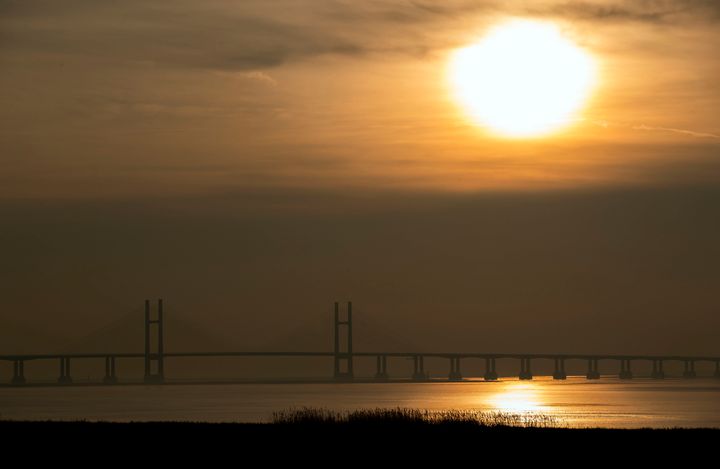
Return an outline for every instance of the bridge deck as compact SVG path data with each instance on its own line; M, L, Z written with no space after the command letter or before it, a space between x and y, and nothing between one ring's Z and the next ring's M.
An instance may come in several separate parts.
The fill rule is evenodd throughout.
M593 359L606 360L645 360L684 361L720 361L720 356L643 355L592 354L514 353L478 353L456 352L377 352L353 352L352 357L373 357L382 356L389 357L412 358L417 357L450 359L455 358L510 359L542 359L589 360ZM322 352L312 351L308 352L286 351L250 351L222 352L167 352L163 353L164 358L183 357L327 357L331 358L337 355L333 352ZM106 353L65 353L0 355L0 360L9 361L72 358L78 359L83 358L87 359L112 357L119 358L145 358L145 353L108 352ZM342 353L338 355L349 355Z

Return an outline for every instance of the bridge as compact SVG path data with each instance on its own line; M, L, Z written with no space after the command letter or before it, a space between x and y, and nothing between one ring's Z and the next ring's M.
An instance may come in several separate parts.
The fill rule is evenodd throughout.
M25 363L43 360L58 360L59 367L58 385L72 385L71 362L79 360L104 360L105 374L102 383L109 385L118 384L117 364L118 360L144 359L144 384L169 384L165 379L164 359L168 358L199 357L323 357L334 360L332 379L341 382L359 381L354 372L354 360L363 358L376 360L376 371L371 380L378 382L389 382L388 359L393 358L411 359L413 363L413 372L406 380L421 382L431 380L423 365L427 358L448 359L449 369L447 381L464 382L461 370L461 359L479 359L485 361L484 381L497 381L499 376L496 370L496 361L506 359L519 361L519 380L529 380L533 379L532 360L549 360L554 362L553 380L566 380L565 362L571 360L587 361L587 380L601 379L598 366L599 361L614 361L619 364L618 377L623 380L633 379L631 364L635 361L648 361L652 363L651 378L656 379L665 379L664 363L672 361L684 363L683 378L696 378L695 364L699 362L712 362L715 366L713 377L720 378L720 357L714 356L577 354L456 353L450 352L357 352L353 350L353 327L352 302L348 302L346 313L341 318L339 302L334 303L334 350L311 352L283 351L206 352L175 352L169 353L164 351L163 310L163 299L157 301L156 315L152 318L150 301L145 299L145 349L143 353L110 353L30 354L0 355L0 360L13 362L13 373L9 385L18 386L29 384L25 377Z

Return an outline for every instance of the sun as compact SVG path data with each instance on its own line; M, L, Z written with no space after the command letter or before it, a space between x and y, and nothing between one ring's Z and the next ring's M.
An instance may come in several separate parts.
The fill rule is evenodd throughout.
M596 82L596 65L593 57L563 35L559 28L552 23L520 20L514 20L495 27L476 43L458 50L452 55L449 65L449 75L454 94L474 122L502 136L519 138L543 136L566 127L575 120L578 112L586 102Z

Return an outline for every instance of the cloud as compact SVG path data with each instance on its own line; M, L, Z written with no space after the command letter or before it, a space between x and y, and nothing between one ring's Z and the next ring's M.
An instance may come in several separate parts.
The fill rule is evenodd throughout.
M529 16L553 17L575 20L614 22L648 22L652 23L667 22L715 21L720 19L720 3L715 0L587 0L583 1L551 0L502 1L492 0L479 1L461 0L448 0L442 3L432 0L391 1L342 3L342 8L332 9L331 17L340 20L389 22L401 24L431 23L437 21L451 19L464 20L470 15L482 15L503 14Z
M720 139L720 135L710 133L700 132L690 130L673 128L650 126L644 124L632 126L632 129L636 130L657 131L672 132L699 138L709 138Z
M699 21L715 21L720 19L720 5L717 1L699 0L625 0L619 1L549 2L540 5L534 4L526 8L527 13L544 16L551 15L576 20L603 21L608 22L634 22L665 23Z
M248 0L241 3L216 0L200 2L177 0L172 2L130 0L109 3L90 0L66 0L62 2L43 0L12 1L0 0L0 54L37 55L56 57L72 56L113 63L140 63L191 68L243 71L261 70L314 57L328 55L356 57L371 54L425 55L432 51L455 46L463 31L474 30L498 15L549 16L574 20L651 22L712 21L720 19L720 2L699 0L671 1L648 0L624 1L545 2L451 1L440 4L423 0L386 2L292 1L267 2Z
M111 4L84 0L69 0L68 9L60 10L51 2L37 0L26 2L2 2L0 7L4 12L0 25L3 32L2 52L33 53L56 56L75 56L113 62L138 62L186 67L225 70L252 70L269 68L306 57L333 54L354 56L363 53L363 48L357 42L345 37L342 33L301 18L279 20L277 14L263 14L259 5L257 11L247 5L242 9L232 9L232 3L213 1L200 3L183 0L168 2L130 0Z
M269 85L273 86L277 86L277 81L266 73L256 70L251 71L242 72L238 75L243 78L260 82Z
M651 126L644 124L633 124L618 122L612 122L601 119L590 119L582 118L576 120L580 121L587 122L593 125L607 129L611 127L629 128L633 130L669 132L699 138L705 138L720 139L720 135L706 132L701 132L687 129L673 128L669 127Z

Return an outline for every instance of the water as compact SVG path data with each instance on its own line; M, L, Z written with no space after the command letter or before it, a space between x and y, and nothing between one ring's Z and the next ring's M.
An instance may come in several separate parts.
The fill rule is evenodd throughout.
M559 381L540 377L531 381L503 380L498 382L354 384L253 384L219 385L52 387L0 388L0 419L145 421L172 420L218 422L268 422L273 411L296 406L318 406L340 410L381 407L409 407L433 410L456 409L478 409L482 411L537 412L556 417L563 424L576 427L595 426L622 428L653 427L720 427L720 380L673 380L656 381L639 379L628 382L610 378L590 382L580 377Z

